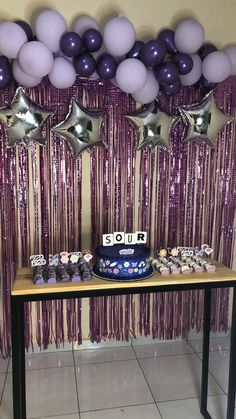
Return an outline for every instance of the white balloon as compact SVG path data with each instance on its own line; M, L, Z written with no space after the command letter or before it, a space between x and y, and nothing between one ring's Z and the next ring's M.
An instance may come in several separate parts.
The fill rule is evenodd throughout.
M58 57L56 58L55 58L53 66L51 71L48 76L50 81L52 85L59 89L65 89L70 87L75 83L76 77L76 72L74 67L71 63L70 61L63 57Z
M231 62L232 67L231 70L231 76L236 75L236 45L232 45L224 48L223 51L229 58Z
M32 41L27 43L20 49L18 57L19 63L22 69L25 73L30 75L34 77L43 77L48 74L51 70L53 65L53 56L47 46L41 42L37 41Z
M146 104L152 102L157 96L159 92L159 84L154 75L152 71L153 70L148 70L147 73L147 78L145 83L143 87L137 92L132 95L135 101L136 101L142 104Z
M225 52L219 51L214 51L205 57L202 64L202 72L204 77L211 82L218 83L223 81L229 77L231 73L232 67L231 61L227 54Z
M127 93L131 93L131 94L135 93L141 89L144 85L146 81L147 77L147 70L143 63L137 59L133 58L129 58L121 62L118 67L116 73L116 81L120 89Z
M25 32L18 24L11 22L4 22L0 24L0 48L1 54L11 59L12 58L16 58L19 51L23 44L25 44L28 40Z
M174 40L176 46L179 51L189 54L193 54L200 48L204 41L204 37L205 35L203 26L195 19L187 19L178 25L177 30L176 28Z
M188 74L184 75L180 75L181 82L183 86L191 86L198 82L202 74L202 62L200 58L197 54L192 54L191 57L193 61L193 67L191 71Z
M59 51L60 47L60 39L63 34L67 29L67 25L65 20L63 16L57 12L53 10L45 10L39 14L36 19L35 24L35 30L37 39L42 42L48 47L50 51L54 53Z
M17 59L16 58L13 62L12 68L14 79L21 85L25 87L34 87L38 85L41 82L42 78L36 77L31 76L25 73L21 68Z
M84 15L76 18L73 22L72 26L72 30L81 36L82 36L87 29L91 29L92 28L97 30L99 29L97 21L92 17L85 15Z
M104 29L104 43L106 48L109 53L115 56L120 57L126 54L132 47L135 41L136 36L135 29L133 25L127 18L123 17L117 17L110 20L106 25Z

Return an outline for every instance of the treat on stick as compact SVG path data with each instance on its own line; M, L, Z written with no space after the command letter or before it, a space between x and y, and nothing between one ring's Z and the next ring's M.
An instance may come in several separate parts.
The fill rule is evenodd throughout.
M39 285L44 284L43 266L38 265L40 266L35 266L33 270L33 280L35 285Z
M66 270L65 266L61 263L57 266L56 270L57 274L57 278L59 282L69 282L70 280L70 278Z
M77 263L69 263L68 268L68 272L70 276L70 278L72 282L81 281L81 278L79 268Z

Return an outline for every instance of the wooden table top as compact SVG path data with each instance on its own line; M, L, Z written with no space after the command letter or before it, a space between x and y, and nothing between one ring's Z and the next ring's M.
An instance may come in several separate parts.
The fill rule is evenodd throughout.
M99 279L95 277L90 281L85 281L62 283L35 285L33 281L33 273L31 268L22 268L18 269L15 282L13 283L12 296L34 295L56 293L64 293L78 291L88 293L89 291L102 290L111 291L115 289L133 289L135 294L135 288L149 287L151 288L177 285L198 284L214 283L223 282L236 281L236 273L218 262L214 262L216 265L216 271L213 273L204 272L200 273L182 274L172 274L163 276L156 272L151 277L144 280L133 282L115 282Z

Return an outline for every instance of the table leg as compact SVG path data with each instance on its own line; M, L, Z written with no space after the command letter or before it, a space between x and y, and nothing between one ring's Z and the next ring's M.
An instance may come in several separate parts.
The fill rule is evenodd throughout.
M201 404L200 411L204 418L211 418L207 410L208 385L208 379L209 357L210 331L211 317L211 289L204 289L204 314L203 337L203 345L202 366L202 370L201 393Z
M13 387L13 405L14 419L26 419L26 403L25 380L25 353L24 330L24 302L20 300L16 297L11 297L11 305L12 327L12 371Z
M231 337L230 352L229 371L228 394L227 415L227 419L234 419L235 409L235 403L236 381L236 287L234 287L233 290L233 305L232 309L231 332Z

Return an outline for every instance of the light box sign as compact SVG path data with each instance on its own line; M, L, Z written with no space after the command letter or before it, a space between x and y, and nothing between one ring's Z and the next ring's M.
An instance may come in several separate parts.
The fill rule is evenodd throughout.
M112 246L116 244L124 244L128 245L141 244L145 244L147 241L147 232L141 231L137 231L134 233L116 232L108 234L103 234L103 246Z

